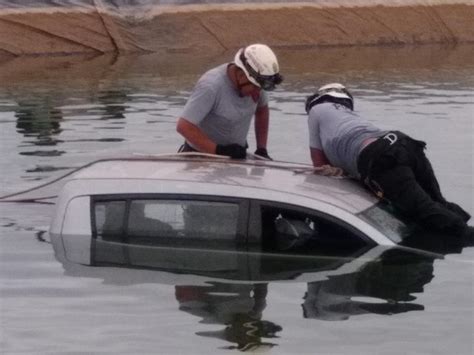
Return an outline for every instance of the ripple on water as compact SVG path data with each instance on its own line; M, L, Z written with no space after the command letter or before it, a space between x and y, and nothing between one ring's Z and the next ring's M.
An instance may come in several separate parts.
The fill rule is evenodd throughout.
M53 150L51 151L39 151L23 152L19 152L20 155L28 156L47 157L55 157L60 156L67 153L65 152L67 151Z

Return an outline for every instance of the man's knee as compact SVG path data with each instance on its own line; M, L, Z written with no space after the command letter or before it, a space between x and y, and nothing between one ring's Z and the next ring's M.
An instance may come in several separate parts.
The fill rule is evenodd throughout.
M441 208L435 213L419 216L418 221L425 229L437 232L459 235L463 234L468 227L461 217L455 213L445 208Z
M387 170L382 173L376 175L369 179L369 185L378 197L386 199L405 214L409 215L413 217L439 213L439 211L444 209L439 203L435 202L425 190L419 185L412 170L406 166L396 166L395 168Z

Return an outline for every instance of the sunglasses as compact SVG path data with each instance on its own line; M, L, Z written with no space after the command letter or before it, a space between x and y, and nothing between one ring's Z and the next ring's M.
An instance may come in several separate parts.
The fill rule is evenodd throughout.
M268 91L273 91L277 85L281 84L283 80L283 76L278 73L273 75L261 75L250 66L247 61L242 51L240 58L245 67L249 74L260 86L263 90Z

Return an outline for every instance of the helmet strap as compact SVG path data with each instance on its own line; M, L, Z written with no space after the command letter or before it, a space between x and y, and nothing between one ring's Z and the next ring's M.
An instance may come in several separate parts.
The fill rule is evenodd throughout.
M231 71L233 77L233 81L237 88L240 97L244 97L242 89L247 86L249 85L253 85L248 79L242 69L241 69L234 65ZM243 83L240 82L239 77L238 71L241 71L246 81Z
M350 99L341 98L337 98L327 95L318 98L318 94L316 94L309 97L308 98L306 104L306 111L309 112L314 105L330 102L331 103L342 105L351 110L353 110L353 104Z

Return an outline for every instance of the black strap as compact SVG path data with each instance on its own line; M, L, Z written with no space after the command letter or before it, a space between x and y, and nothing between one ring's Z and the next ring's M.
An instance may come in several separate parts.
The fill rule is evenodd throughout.
M178 153L193 152L198 152L198 150L197 150L192 147L185 141L183 145L182 144L178 150Z

